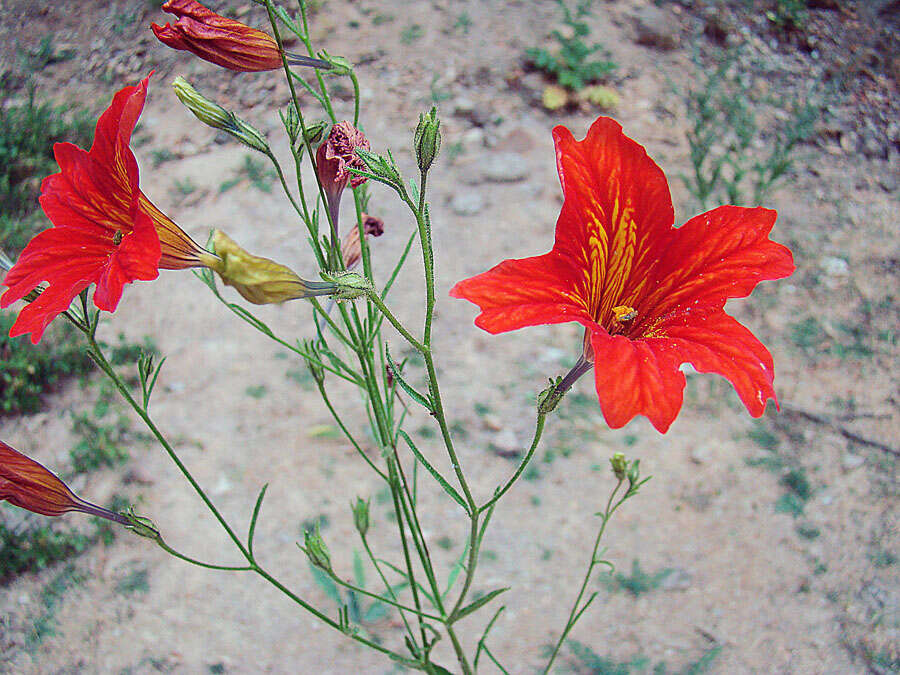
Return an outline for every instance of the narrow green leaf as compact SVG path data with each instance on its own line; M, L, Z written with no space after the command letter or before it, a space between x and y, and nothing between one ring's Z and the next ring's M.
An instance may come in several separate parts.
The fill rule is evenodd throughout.
M355 582L356 586L364 589L366 584L364 567L363 564L362 559L358 551L354 549L353 558L353 565Z
M386 343L385 348L385 353L386 359L394 377L401 387L410 397L431 412L434 407L430 399L417 391L408 384L402 376L400 368L397 367L390 354L388 345Z
M330 599L331 599L341 608L343 604L337 584L322 570L310 563L309 566L315 581Z
M459 494L435 468L427 461L414 444L405 431L399 429L398 433L405 441L408 446L417 458L441 486L447 494L457 502L468 514L469 510L465 501Z
M251 555L253 554L253 545L255 530L262 503L269 484L266 483L261 490L255 504L250 523L248 537L248 549Z
M453 618L456 621L476 611L480 608L488 603L496 597L510 589L510 587L504 587L490 592L461 609Z

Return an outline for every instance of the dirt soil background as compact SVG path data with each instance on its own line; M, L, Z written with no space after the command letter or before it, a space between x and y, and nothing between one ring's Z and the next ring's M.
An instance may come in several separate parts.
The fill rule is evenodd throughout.
M798 269L792 279L763 284L752 297L728 306L774 353L782 412L753 422L721 379L691 375L682 414L664 437L641 418L615 433L606 428L586 377L549 422L549 438L532 471L500 504L486 539L475 590L512 585L490 644L512 673L535 673L566 619L612 479L607 460L617 450L638 458L651 483L617 515L608 532L606 556L622 571L671 572L639 597L594 580L600 596L571 636L596 654L647 672L658 664L679 673L712 652L707 673L897 673L900 618L897 453L900 424L898 381L898 99L897 2L814 2L804 32L776 30L763 11L773 3L614 0L595 3L591 33L621 66L611 84L622 100L613 114L668 174L680 223L699 209L676 176L689 170L686 109L672 87L684 87L716 46L740 42L752 57L742 64L752 86L786 98L820 81L840 81L795 169L766 202L780 213L773 238L792 246ZM549 130L560 122L582 138L597 110L544 111L538 103L546 80L524 67L523 49L543 44L559 18L554 2L433 0L428 2L327 0L312 20L317 45L360 65L364 128L376 152L391 148L405 173L413 176L410 138L417 114L439 99L445 149L430 178L439 297L435 333L442 386L464 466L482 500L515 468L510 455L531 437L534 393L570 366L580 347L580 331L568 324L491 337L473 327L474 306L446 297L451 284L505 259L548 251L561 202ZM163 273L157 282L131 286L103 335L152 336L167 359L152 408L154 417L228 518L243 531L261 485L270 484L257 535L259 557L301 596L337 615L295 545L306 523L321 520L339 574L350 577L357 542L348 505L356 496L373 497L373 544L381 557L399 559L379 487L348 445L332 433L332 422L298 363L233 316L189 273ZM76 559L85 580L67 592L55 610L55 631L36 649L25 648L53 569L21 577L0 589L0 669L10 673L220 672L387 673L397 669L318 623L257 579L189 567L138 538L125 535ZM248 249L314 275L299 223L283 198L242 181L223 193L219 186L235 178L249 151L197 123L167 86L178 73L268 133L280 156L287 154L276 113L289 101L285 83L275 74L233 74L158 44L146 26L167 17L145 1L81 0L77 3L0 1L0 35L6 60L49 35L75 58L48 65L37 77L40 92L101 111L118 88L156 70L134 145L145 194L201 242L211 226L223 228ZM96 473L73 487L96 502L122 491L156 522L172 546L198 558L237 563L235 552L171 462L151 443L135 440L127 467ZM86 392L75 383L52 395L47 412L2 421L2 439L52 467L62 468L73 441L68 411L84 408ZM464 544L465 527L454 504L422 481L424 528L440 570L449 570ZM383 281L414 225L386 188L373 187L371 209L387 226L374 245L376 278ZM392 306L410 326L421 322L421 261L413 254L392 295ZM297 302L259 311L280 336L312 336L307 305ZM785 470L802 470L813 488L801 516L776 511ZM430 457L445 469L429 416L416 411L408 424ZM209 2L210 6L264 28L264 12L252 3ZM365 628L402 651L402 628L395 614ZM365 417L355 394L334 384L335 399L362 430ZM566 650L559 672L609 672L588 658ZM459 624L472 648L485 618ZM339 114L351 114L350 91L338 89ZM817 342L800 339L811 319L822 333ZM454 664L449 645L439 644L437 662ZM137 575L147 582L129 593L122 582ZM775 457L773 472L753 461ZM849 326L858 349L845 351Z

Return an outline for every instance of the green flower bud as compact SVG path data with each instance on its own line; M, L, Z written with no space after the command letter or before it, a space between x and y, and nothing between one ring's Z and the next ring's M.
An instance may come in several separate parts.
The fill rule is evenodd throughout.
M313 532L308 530L304 532L304 541L305 547L301 547L304 551L312 564L329 573L332 571L329 550L321 535L318 524L317 524Z
M628 467L628 463L623 452L616 452L610 460L613 472L615 476L618 480L622 480L625 478Z
M292 144L296 143L301 131L300 118L295 106L291 103L288 107L286 115L279 113Z
M313 378L318 384L322 384L324 382L325 374L324 368L318 363L311 360L307 360L307 365ZM321 362L321 355L313 340L304 340L303 345L304 350L320 362Z
M304 142L314 146L318 145L323 139L325 131L328 126L327 122L320 121L306 127L306 132L304 136Z
M202 95L182 77L178 75L172 83L173 88L177 97L199 120L214 128L227 132L252 149L265 153L269 153L269 146L263 134L252 126L218 104Z
M355 527L362 537L365 537L370 525L369 505L369 501L358 497L355 504L351 504Z
M420 115L414 138L414 144L418 165L422 172L427 172L438 154L441 144L440 123L434 106L429 113Z

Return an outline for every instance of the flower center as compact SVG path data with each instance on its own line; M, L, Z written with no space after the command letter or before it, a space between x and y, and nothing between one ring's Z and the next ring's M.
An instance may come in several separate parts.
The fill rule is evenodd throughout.
M124 234L121 230L117 230L113 236L113 245L118 246L124 238Z

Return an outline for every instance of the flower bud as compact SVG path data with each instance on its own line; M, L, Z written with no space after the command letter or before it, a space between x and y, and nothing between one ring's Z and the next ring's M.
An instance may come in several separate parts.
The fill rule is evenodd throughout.
M324 368L319 364L321 361L321 354L314 340L303 340L303 350L312 357L316 359L316 361L309 358L305 359L312 377L319 384L324 383L325 373Z
M440 123L434 106L429 113L420 115L414 138L414 144L418 165L422 172L427 172L438 154L441 144Z
M361 536L365 537L370 525L369 506L369 501L358 497L356 502L351 505L355 527Z
M221 259L212 266L226 285L234 287L245 299L254 304L268 304L321 295L332 295L340 290L335 282L312 282L303 280L287 267L265 258L252 255L239 246L223 232L215 230L213 234L213 243L216 253Z
M281 114L281 118L292 144L296 143L296 142L299 137L301 129L300 118L295 106L292 102L288 107L286 114Z
M324 121L318 121L307 127L306 128L306 132L304 136L304 142L314 146L320 143L324 137L324 133L328 126L328 124Z
M628 467L628 463L623 452L616 452L610 460L613 472L616 478L621 481L625 478Z
M0 270L7 272L13 267L13 262L6 255L1 249L0 252Z
M627 477L629 481L629 486L632 487L640 482L639 458L629 463L627 473Z
M323 275L326 281L332 282L338 287L332 294L336 300L352 300L368 294L374 290L374 288L370 280L363 276L354 272L345 271L329 275Z
M178 98L199 120L212 127L228 133L252 149L265 153L269 153L269 146L263 134L252 126L218 104L202 95L182 77L178 75L172 83L173 88Z
M304 551L312 564L329 573L332 571L329 549L322 538L318 524L313 531L306 530L304 533L304 547L301 547Z

